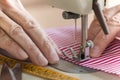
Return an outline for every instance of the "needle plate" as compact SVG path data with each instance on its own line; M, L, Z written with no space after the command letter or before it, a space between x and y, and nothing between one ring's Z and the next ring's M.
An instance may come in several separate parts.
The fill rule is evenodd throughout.
M51 65L53 67L62 71L72 73L87 73L96 72L98 70L94 70L86 67L80 66L74 64L69 62L62 59L60 59L60 60L57 64Z

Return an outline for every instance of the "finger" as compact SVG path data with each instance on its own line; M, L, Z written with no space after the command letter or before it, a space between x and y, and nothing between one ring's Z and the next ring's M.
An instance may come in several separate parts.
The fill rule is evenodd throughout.
M104 15L106 19L107 20L112 19L110 18L116 14L116 13L120 12L120 5L117 5L115 6L104 10Z
M0 23L0 27L12 38L20 45L21 45L22 48L26 51L33 63L37 64L38 65L42 65L43 66L48 64L46 63L48 63L46 59L42 54L35 44L33 42L27 35L21 27L22 26L20 26L14 22L9 18L1 11L0 12L0 18L1 16Z
M0 7L5 8L7 8L7 10L11 8L16 8L23 9L23 7L20 1L21 0L0 0Z
M27 59L28 57L27 53L15 42L9 37L8 36L1 28L0 31L0 48L1 48L7 51L8 52L14 57L18 59L23 60Z
M50 64L54 64L58 62L59 61L59 57L56 51L56 47L55 49L54 45L52 45L49 39L45 39L44 41L45 42L41 44L40 48L42 48L41 51L43 52Z
M120 27L120 12L118 13L111 17L111 18L108 23L112 25L116 25L116 26Z
M49 55L48 54L46 55L49 61L50 61L52 58L56 58L56 59L53 59L53 61L52 62L50 62L51 64L57 63L59 61L59 57L58 56L61 56L62 54L60 50L57 46L52 39L49 38L48 36L49 43L45 45L47 45L49 44L51 46L50 49L46 49L51 51L55 51L55 52L50 52L50 54L52 54L51 56ZM52 53L55 53L55 54L52 54ZM55 57L55 55L58 57ZM47 51L45 50L47 52ZM49 47L48 47L49 48ZM53 55L54 55L54 56Z
M60 50L53 40L48 37L48 38L52 45L55 49L59 56L63 55L62 54Z
M94 40L94 39L96 36L101 30L101 28L99 22L97 20L93 20L91 24L89 29L88 30L88 40Z
M111 26L109 25L110 32L109 35L104 35L103 31L101 30L97 35L94 40L95 41L93 41L95 46L92 48L91 48L90 52L90 56L93 57L99 57L102 53L104 50L113 39L115 38L116 34L118 34L118 33L120 29L120 28L115 26Z
M56 63L59 59L58 55L57 54L61 53L60 52L58 53L54 47L53 46L48 39L46 34L45 33L42 28L40 28L39 24L35 21L27 11L23 10L15 9L11 9L8 11L5 10L7 9L3 9L4 12L8 15L15 21L23 27L26 32L36 44L39 48L44 54L47 59L48 59L49 63Z

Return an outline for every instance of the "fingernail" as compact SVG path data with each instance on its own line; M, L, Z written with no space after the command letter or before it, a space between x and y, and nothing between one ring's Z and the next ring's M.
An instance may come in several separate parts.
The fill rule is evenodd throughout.
M95 47L91 49L90 52L90 56L94 58L99 57L101 54L100 48L99 47Z
M27 53L23 50L21 49L20 48L18 52L17 55L18 53L18 58L21 60L26 60L28 57Z
M59 62L59 52L60 54L59 50L55 51L57 50L51 50L50 55L47 57L50 64L54 64L58 62Z
M36 57L38 63L36 64L42 66L47 66L48 64L48 63L47 59L43 56L39 55L37 59Z
M51 64L55 64L59 62L59 57L58 56L54 57L54 55L52 59L49 63Z
M58 48L56 51L59 56L63 55L62 54L62 53Z

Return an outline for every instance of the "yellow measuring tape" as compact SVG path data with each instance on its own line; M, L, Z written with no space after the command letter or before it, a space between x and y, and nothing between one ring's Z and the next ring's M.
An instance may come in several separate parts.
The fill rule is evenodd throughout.
M32 64L24 62L21 62L22 66L22 68L23 72L24 72L35 75L36 76L43 78L47 80L80 80L74 77L69 76L59 72L51 69L49 68L38 66L36 66ZM7 62L11 67L15 65L17 62L18 64L18 61L4 56L2 55L0 55L0 64L4 63L2 62Z

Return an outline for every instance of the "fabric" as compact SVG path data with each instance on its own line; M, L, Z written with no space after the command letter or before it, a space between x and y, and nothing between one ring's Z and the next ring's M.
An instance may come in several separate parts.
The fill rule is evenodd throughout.
M114 39L108 46L103 53L101 57L95 58L94 59L92 58L88 60L82 61L82 62L69 59L63 55L64 56L61 56L63 59L73 63L79 65L87 67L94 69L100 70L106 72L118 75L119 77L120 75L120 40L116 39ZM60 49L61 50L67 53L67 54L71 54L69 48L71 47L77 52L79 52L80 46L80 29L81 28L77 29L77 33L75 34L75 30L74 27L71 27L67 26L69 27L64 27L60 28L50 29L46 30L47 34L53 39ZM75 40L75 35L76 35L76 39Z

